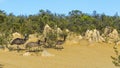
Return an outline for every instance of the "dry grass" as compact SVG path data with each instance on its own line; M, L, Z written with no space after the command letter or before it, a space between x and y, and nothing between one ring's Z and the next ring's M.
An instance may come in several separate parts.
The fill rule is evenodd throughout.
M4 68L115 68L115 67L112 63L112 59L109 57L115 54L114 53L112 46L113 48L113 44L99 43L89 43L84 40L82 40L78 43L72 43L71 41L67 41L64 45L64 50L60 51L58 51L54 49L47 49L48 52L55 55L55 56L48 57L44 57L39 55L40 56L20 56L20 53L14 52L8 52L0 51L0 63L4 65Z

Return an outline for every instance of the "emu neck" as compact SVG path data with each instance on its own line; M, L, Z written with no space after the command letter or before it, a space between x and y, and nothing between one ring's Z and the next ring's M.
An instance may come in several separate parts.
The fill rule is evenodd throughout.
M25 36L24 41L27 41L27 38Z
M47 38L45 38L44 42L48 41L47 40Z
M40 44L40 40L38 40L37 44Z
M65 35L63 41L67 40L66 39L66 36Z

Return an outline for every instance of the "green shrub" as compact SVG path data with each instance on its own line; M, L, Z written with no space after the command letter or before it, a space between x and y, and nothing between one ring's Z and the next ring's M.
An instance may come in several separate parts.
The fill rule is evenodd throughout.
M117 49L116 44L113 48L116 55L115 57L111 56L111 57L113 61L112 61L115 66L120 67L120 55Z

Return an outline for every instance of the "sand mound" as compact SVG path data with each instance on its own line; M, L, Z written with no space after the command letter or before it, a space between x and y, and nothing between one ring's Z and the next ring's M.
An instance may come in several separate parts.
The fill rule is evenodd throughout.
M24 56L30 56L32 54L29 52L27 52L22 55Z
M41 55L42 56L56 56L52 54L45 50L44 50Z

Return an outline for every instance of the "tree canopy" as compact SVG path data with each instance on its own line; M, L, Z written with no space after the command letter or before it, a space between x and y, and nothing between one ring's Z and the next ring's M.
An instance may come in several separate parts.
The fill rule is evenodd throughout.
M16 16L12 13L7 14L4 10L0 10L0 31L1 33L5 32L9 32L12 33L17 31L18 32L23 34L27 33L31 34L36 32L38 33L42 33L43 31L43 27L44 29L45 24L47 24L51 26L51 28L54 28L55 26L56 25L63 30L65 29L69 29L70 31L75 32L79 34L84 34L87 29L95 29L95 28L101 31L107 26L109 26L115 28L120 32L120 26L119 28L120 24L120 18L117 12L116 12L114 16L110 16L106 15L103 13L104 14L99 14L95 11L94 10L92 14L83 13L82 11L78 10L73 10L68 13L68 15L62 14L58 14L50 12L52 11L46 10L39 10L39 13L32 15L27 16L25 15L20 15Z

